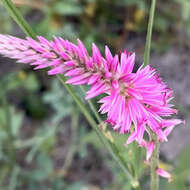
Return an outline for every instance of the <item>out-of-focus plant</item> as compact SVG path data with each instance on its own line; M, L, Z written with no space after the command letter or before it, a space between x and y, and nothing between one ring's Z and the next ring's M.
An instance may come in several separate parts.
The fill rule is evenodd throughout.
M13 93L17 96L19 93L18 89L22 89L22 94L25 90L25 95L29 92L35 94L35 91L39 89L39 82L33 73L29 73L22 71L9 74L2 78L0 84L2 91L1 90L0 101L1 102L0 109L0 159L1 165L0 180L1 178L0 188L9 190L12 189L19 189L24 187L28 189L35 189L41 187L42 189L47 187L47 185L41 182L48 180L52 187L57 187L57 189L70 188L66 183L63 183L62 176L59 171L54 170L53 161L51 154L53 154L55 144L57 143L57 133L60 131L63 119L71 113L71 110L64 110L64 108L68 108L66 99L58 96L53 99L50 98L51 94L50 92L46 95L48 102L55 101L62 105L62 110L56 109L54 115L50 118L38 129L31 129L35 132L30 138L23 138L22 135L24 119L24 114L22 111L18 111L18 108L8 103L7 97ZM72 131L71 132L71 144L67 155L63 169L65 173L72 161L74 153L77 151L75 140L77 136L76 132L78 121L77 110L76 108L74 118L71 124ZM33 170L29 169L22 166L23 164L20 165L20 159L26 165L33 165ZM20 158L19 154L26 155L25 158ZM55 88L54 84L59 85L54 82L52 87ZM57 180L57 184L54 184L54 180Z
M145 130L141 131L142 123L137 123L139 124L138 129L136 128L132 131L134 127L137 127L135 121L136 113L132 114L132 111L129 104L127 107L124 107L124 111L129 105L130 118L131 116L133 123L134 121L134 126L129 125L131 134L130 135L127 142L127 146L132 140L136 139L140 146L145 146L147 149L147 161L152 154L151 161L151 190L157 190L159 182L158 181L158 174L165 177L171 179L171 175L160 168L159 168L159 141L163 141L171 131L170 132L171 128L165 128L169 130L162 131L159 127L152 126L152 120L158 112L161 116L165 115L165 110L167 110L167 116L177 111L173 109L170 111L170 106L165 103L160 106L158 110L151 110L151 115L147 114L149 106L146 107L150 103L145 103L145 108L147 108L146 112L141 113L141 103L139 106L134 103L133 105L138 113L144 117L143 113L150 115L142 122L151 122L146 124L150 125L151 129L147 128L147 133L151 139L148 141L144 141L143 136ZM101 120L98 116L94 109L92 102L89 101L90 108L91 108L99 123L99 128L97 128L97 125L93 117L90 115L83 102L77 95L75 91L70 85L65 85L65 79L62 75L58 77L64 85L77 104L88 121L95 130L100 138L104 143L107 148L118 163L118 164L123 170L128 178L130 179L131 187L135 189L140 189L138 179L143 167L134 166L140 161L135 159L140 158L139 154L137 157L138 151L135 151L136 147L130 148L128 153L129 159L124 159L118 147L114 137L111 132L106 130L106 125ZM66 59L68 59L64 57L70 56L69 59L73 59L75 60L75 57L73 58L73 51L79 53L74 55L80 60L76 60L80 63L81 60L83 66L86 61L88 65L89 63L90 57L88 56L84 47L80 41L78 47L80 47L80 50L77 49L77 46L75 46L71 43L63 40L63 48L68 51L67 54L63 52L62 56ZM34 34L29 26L24 20L20 14L14 6L9 0L4 0L5 6L10 12L18 23L29 36L36 38L35 34ZM150 11L150 16L148 28L144 59L145 65L149 64L150 54L151 38L153 25L154 15L156 2L157 1L153 0ZM104 104L102 110L105 110L102 112L108 112L108 120L113 124L120 124L115 126L121 128L122 131L125 127L120 121L121 117L123 117L122 112L123 105L120 105L119 113L119 117L113 117L116 116L112 114L112 107L108 111L104 111L110 106L114 107L113 102L115 97L114 95L112 101L109 102L109 99L104 98L101 100ZM135 74L131 74L133 77L136 73L138 77L138 74L143 70L146 74L149 70L151 74L148 78L154 87L155 82L157 82L161 92L161 96L163 96L162 92L165 90L165 86L157 76L157 75L152 79L157 79L151 81L151 77L153 77L155 73L151 73L155 70L149 67L144 67L148 70L142 68L138 70ZM36 51L36 55L42 52L45 58L49 57L49 53L47 56L47 52L43 52L45 50L41 48L37 42L29 38L28 40L31 44L32 49ZM165 127L171 127L176 124L181 123L181 121L176 119L177 120L161 120L161 118L158 122ZM132 59L134 55L129 55L124 52L121 57L121 67L117 65L118 70L117 71L122 74L122 66L124 70L126 69L124 65L125 64L124 59L124 55L126 59ZM58 74L63 73L65 67L59 67L54 63L56 67L49 71L49 74ZM94 44L93 47L93 54L92 58L93 58L95 62L99 60L101 56L98 50ZM114 59L108 49L106 49L106 60L103 59L103 63L100 64L104 64L109 63L109 59ZM13 44L9 41L12 37L7 37L2 35L2 44L8 45ZM39 38L40 42L45 46L48 44L47 48L51 48L53 41L51 44L43 38ZM111 96L112 95L108 94L114 90L119 90L111 85L110 89L105 88L106 93ZM168 91L166 91L163 98L159 96L161 102L166 98L166 101L169 101ZM123 92L120 88L121 92L122 93L118 95L118 99L121 94L121 104L123 99L122 98L123 96L128 99L130 96L128 93L123 95ZM55 38L55 45L57 45L55 49L60 46L60 39ZM74 77L68 80L73 84L78 83ZM70 64L76 66L77 63L70 60L70 62L64 62L64 64ZM5 55L12 56L9 48L5 51ZM131 64L135 61L130 60L128 65L132 73L132 68ZM114 80L119 81L119 86L123 78L119 79L117 77L113 79L112 83ZM92 70L86 69L87 77L91 74ZM130 92L134 94L134 99L139 97L139 93ZM38 68L45 67L40 61ZM105 77L110 77L110 73L106 70L105 74L109 75ZM58 50L55 50L57 56L59 56L59 47ZM92 95L92 91L89 91L88 96L91 97ZM157 102L157 96L155 97L153 96L153 100ZM97 73L103 78L103 74L100 72ZM48 174L50 173L49 170L47 172L44 167L43 170ZM68 71L71 72L79 72L73 69L77 68L71 68L75 71ZM106 69L109 65L103 65L106 67L102 69ZM121 86L125 91L125 86ZM20 61L24 62L19 56ZM114 65L114 61L110 63ZM133 89L133 85L129 87ZM140 140L143 140L141 145ZM40 160L39 161L43 160L43 156ZM96 72L99 71L97 67ZM117 110L114 111L115 115ZM19 41L19 39L13 38ZM50 55L52 56L51 52L50 50ZM167 105L169 107L163 107ZM126 84L125 81L122 83ZM48 165L51 166L50 162ZM52 61L48 59L47 61ZM113 67L110 68L114 70ZM137 78L132 78L133 80ZM94 85L96 83L91 83ZM69 44L69 47L66 46ZM1 51L4 53L4 50ZM154 93L157 94L157 91ZM104 63L104 61L108 61L106 62ZM147 95L146 93L145 91L145 95ZM103 102L106 100L107 102ZM129 157L133 157L133 159ZM127 104L122 103L125 105ZM27 43L27 41L24 42ZM169 112L172 111L172 113ZM119 139L119 137L116 138ZM48 161L45 162L48 163ZM22 52L22 47L21 50ZM29 50L31 49L26 49ZM35 64L36 66L36 61ZM63 66L65 65L60 65ZM83 82L83 77L82 80ZM117 96L117 91L116 92ZM93 92L96 93L98 92ZM127 118L122 118L125 119Z
M113 142L109 142L100 131L97 127L95 122L82 102L69 85L65 85L66 89L68 90L75 101L82 111L93 128L94 128L101 140L105 145L108 149L115 159L117 161L118 161L120 166L128 177L131 179L131 184L135 189L137 188L138 190L139 186L138 179L132 174L130 174L128 170L129 170L124 160L117 152L117 148ZM4 1L5 4L8 9L12 15L27 34L34 37L35 39L35 35L27 24L23 19L21 15L11 2L12 1ZM89 101L90 106L94 112L96 112L95 111L91 102ZM60 76L59 78L63 84L65 79ZM24 22L19 22L22 20ZM96 118L99 120L100 120L98 117Z
M4 189L13 189L17 188L18 184L18 176L20 176L21 169L17 161L17 151L23 149L18 149L17 145L17 141L21 138L20 133L23 121L23 116L24 116L23 112L17 110L14 106L9 104L7 98L7 97L10 92L14 92L14 90L22 86L23 87L28 84L32 84L30 90L32 89L32 85L36 82L35 78L31 77L32 75L27 76L22 72L14 72L14 73L7 75L1 79L0 85L1 87L0 99L1 103L0 110L0 160L1 164L2 162L0 176L1 182L0 187Z

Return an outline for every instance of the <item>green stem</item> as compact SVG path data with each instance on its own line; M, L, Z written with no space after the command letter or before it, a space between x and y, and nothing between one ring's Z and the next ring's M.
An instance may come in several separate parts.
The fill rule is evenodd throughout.
M65 80L66 80L64 76L58 75L58 79L60 80L67 90L74 100L89 123L96 132L98 136L110 153L114 159L118 164L122 170L123 170L126 175L126 176L130 181L131 184L134 189L138 190L140 189L138 181L129 173L128 168L124 159L119 154L119 152L115 144L112 143L106 139L100 130L95 121L90 114L88 110L80 99L75 92L71 86L67 84L65 84ZM20 13L14 5L10 0L2 0L3 3L6 8L13 18L26 34L31 37L35 39L36 39L36 34L35 34L30 26L24 19ZM89 103L92 110L96 110L91 102ZM99 114L95 114L96 118L97 116L98 121L102 121L101 120L98 115Z
M152 0L151 8L150 9L150 13L148 27L146 39L145 51L144 56L144 64L147 65L150 63L150 52L151 44L152 32L154 20L155 9L156 5L156 0Z
M159 188L159 177L156 171L158 167L159 161L159 142L157 137L155 133L153 132L151 132L152 140L154 141L155 145L155 147L151 157L151 181L150 190L158 190Z
M157 166L158 168L159 156L159 143L157 137L155 133L151 131L151 135L152 139L153 140L155 144L155 148L152 154L151 161L151 185L150 189L153 190L158 190L159 188L159 178L156 172ZM152 34L154 19L156 3L156 0L152 0L150 11L150 13L148 27L146 41L144 57L144 62L145 66L149 64L150 62L150 54L151 44Z

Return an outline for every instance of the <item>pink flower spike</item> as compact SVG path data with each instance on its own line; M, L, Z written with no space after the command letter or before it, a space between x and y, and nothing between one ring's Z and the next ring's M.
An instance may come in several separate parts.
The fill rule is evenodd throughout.
M112 125L114 130L118 130L122 134L130 133L126 144L136 141L141 146L145 147L147 151L146 159L149 160L154 149L154 143L151 141L145 141L144 137L147 136L147 139L151 139L148 131L148 127L153 131L160 141L167 141L167 137L171 132L175 126L185 122L178 119L169 119L169 117L177 113L177 111L170 102L173 97L173 93L162 80L156 72L156 70L149 65L147 66L141 65L134 74L133 69L135 62L135 53L127 53L125 50L120 56L111 54L109 47L105 46L105 57L102 56L98 48L95 44L92 44L92 56L89 55L83 43L78 38L78 43L74 44L69 41L59 37L54 37L52 41L50 41L38 35L38 40L27 37L26 40L7 35L0 35L0 54L7 57L16 59L19 62L26 63L35 66L35 69L49 68L48 75L55 75L62 74L69 78L66 83L77 85L86 84L90 85L90 89L87 93L86 100L102 94L106 96L100 100L101 105L99 111L103 114L107 114L107 118L106 121Z
M168 182L171 182L171 174L168 172L160 168L157 169L157 174L165 178L168 178Z

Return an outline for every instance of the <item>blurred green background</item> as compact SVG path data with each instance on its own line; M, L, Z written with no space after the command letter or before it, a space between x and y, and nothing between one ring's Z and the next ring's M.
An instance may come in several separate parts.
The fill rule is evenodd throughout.
M17 64L12 60L0 57L0 78L1 95L0 104L0 189L7 190L103 190L133 190L123 173L105 150L104 146L100 143L94 131L92 131L76 106L61 84L55 78L47 76L45 72L33 72L31 68L25 65ZM52 35L57 35L76 43L77 37L83 41L90 53L91 45L94 41L103 53L105 44L109 46L113 53L118 53L125 49L137 52L137 65L142 65L150 0L28 0L12 0L16 5L37 34L52 40ZM175 103L180 113L180 118L184 118L187 122L190 114L190 86L188 82L190 70L189 60L190 56L190 0L158 0L154 28L151 64L156 67L164 78L174 90L176 98ZM173 173L173 182L168 184L166 180L161 179L161 189L172 190L190 190L190 142L189 138L190 132L188 127L179 126L175 133L171 135L171 139L161 147L161 166ZM125 158L130 169L139 176L143 189L148 189L149 181L148 171L149 167L144 163L145 157L145 152L139 149L135 143L126 148L123 145L127 137L112 134L115 142L119 147L121 155ZM0 2L0 33L11 34L20 37L24 37L23 33L12 20ZM111 127L104 132L112 131ZM82 94L77 87L78 94Z

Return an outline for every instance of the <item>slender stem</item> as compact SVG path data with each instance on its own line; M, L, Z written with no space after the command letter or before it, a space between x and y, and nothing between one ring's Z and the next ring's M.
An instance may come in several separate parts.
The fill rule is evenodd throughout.
M151 44L152 32L154 20L155 9L156 5L156 0L152 0L151 8L150 9L150 13L148 26L146 40L145 50L144 57L144 64L147 65L150 63L150 52Z
M157 166L158 166L159 156L159 144L158 140L156 136L153 132L151 132L152 138L152 139L155 143L155 148L152 155L151 160L151 190L158 190L159 186L159 178L156 172ZM147 65L150 63L150 52L151 44L152 32L154 20L155 9L156 5L156 0L152 0L150 11L150 13L148 27L146 41L144 57L144 64Z
M117 163L124 172L129 180L134 190L140 190L139 182L132 176L128 170L128 168L124 159L120 155L118 150L115 144L112 143L106 139L100 130L92 116L90 114L88 110L80 99L75 92L71 86L67 84L65 84L65 80L66 80L64 76L58 75L58 79L60 80L67 90L74 100L89 123L96 132L100 140L101 140L112 156ZM29 36L35 39L36 39L36 35L33 31L29 24L25 21L23 17L14 5L10 0L2 0L3 3L6 8L13 18L25 33ZM93 104L89 104L91 105L91 109L95 109L93 106ZM100 121L102 120L100 118L96 118ZM94 115L97 117L97 114Z
M159 177L156 171L159 163L158 164L159 160L159 142L157 137L155 133L153 132L151 132L152 140L154 141L155 145L155 147L151 157L151 181L150 190L158 190L159 188Z
M151 182L150 189L153 190L158 190L159 188L159 178L157 173L156 170L158 166L159 158L159 142L157 137L155 133L151 131L150 130L152 140L154 141L155 145L154 151L153 151L151 159ZM146 41L144 57L144 64L147 65L150 63L150 50L151 46L152 32L154 20L155 10L156 4L156 0L152 0L150 11L148 27Z

